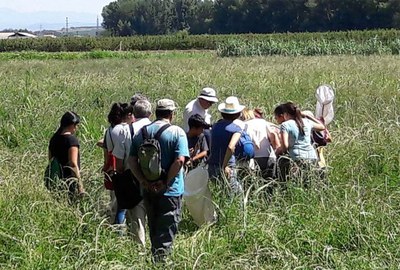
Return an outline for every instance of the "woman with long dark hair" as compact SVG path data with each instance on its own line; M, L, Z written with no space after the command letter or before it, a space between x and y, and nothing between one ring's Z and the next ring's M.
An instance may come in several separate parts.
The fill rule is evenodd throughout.
M302 167L309 167L314 165L317 163L317 159L316 151L313 146L311 140L311 134L312 130L322 131L326 127L313 117L304 115L303 114L297 105L291 102L288 102L277 106L274 112L275 118L281 125L280 129L281 141L281 146L277 151L278 154L288 153L291 160L293 161ZM281 172L281 178L286 178L287 173L281 171L286 171L280 163L279 165Z
M77 138L75 135L81 118L74 112L68 111L61 118L59 127L50 140L48 151L49 160L56 158L62 169L62 182L67 188L69 194L69 198L72 199L77 194L82 195L85 193L80 174L80 155L79 150L80 146ZM56 183L48 182L46 184L47 188L52 189L61 183Z

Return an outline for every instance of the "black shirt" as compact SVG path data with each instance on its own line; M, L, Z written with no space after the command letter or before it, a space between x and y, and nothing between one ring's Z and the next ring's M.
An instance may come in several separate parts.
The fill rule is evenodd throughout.
M70 134L64 135L57 134L51 138L49 146L49 149L51 156L56 158L63 167L63 174L65 178L67 178L75 176L73 172L68 167L67 168L69 159L68 158L68 154L69 148L74 147L74 146L79 148L80 147L78 139L73 135ZM80 155L78 150L78 168L80 168Z

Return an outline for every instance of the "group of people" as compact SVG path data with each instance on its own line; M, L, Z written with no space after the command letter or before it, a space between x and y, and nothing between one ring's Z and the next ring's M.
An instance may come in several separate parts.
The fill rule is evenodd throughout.
M148 224L152 255L156 261L163 261L170 251L180 223L185 172L198 166L208 165L209 179L214 179L217 184L223 184L227 178L230 192L235 195L243 193L243 184L237 170L243 167L258 171L263 178L286 180L289 163L281 164L277 161L279 156L287 156L291 163L305 170L317 165L318 156L311 137L312 130L321 131L325 130L325 126L310 113L303 112L292 102L281 104L274 109L276 124L266 121L260 109L248 109L234 96L228 97L217 106L222 118L214 122L209 111L210 107L219 102L215 89L207 87L202 89L198 97L188 103L184 108L182 128L173 124L177 107L174 101L169 99L161 99L156 102L154 121L151 120L153 112L151 101L141 95L134 95L129 103L114 103L108 115L109 126L106 130L103 138L97 144L104 149L104 159L105 187L110 190L113 224L126 224L136 240L145 246L145 224ZM79 143L74 134L80 121L77 114L69 111L62 116L59 128L50 140L49 149L49 160L57 159L63 168L63 178L68 187L69 194L85 194L79 171L80 166ZM247 144L244 138L250 138L253 151L252 157L246 157L238 150L240 144ZM149 157L149 149L154 150Z

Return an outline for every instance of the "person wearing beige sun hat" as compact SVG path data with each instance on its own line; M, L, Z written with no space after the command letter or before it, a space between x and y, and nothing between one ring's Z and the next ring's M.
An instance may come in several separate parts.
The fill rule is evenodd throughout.
M222 103L218 105L218 109L221 113L222 119L213 125L211 132L211 138L212 144L210 157L208 161L208 170L210 178L219 181L223 173L228 178L231 190L233 194L239 194L243 191L242 186L237 180L236 171L236 160L234 154L236 145L240 138L242 131L241 127L233 122L240 117L241 113L245 106L240 104L238 98L234 96L230 96Z
M200 92L199 96L195 99L189 102L185 107L183 114L183 128L185 132L188 132L189 130L188 120L192 115L197 114L204 118L207 124L211 124L211 116L208 111L208 110L213 104L218 102L218 98L216 96L216 92L213 88L205 87Z

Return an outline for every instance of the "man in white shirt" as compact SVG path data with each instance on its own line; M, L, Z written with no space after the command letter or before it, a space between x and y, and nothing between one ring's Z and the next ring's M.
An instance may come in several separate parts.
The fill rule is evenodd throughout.
M214 103L218 102L216 95L216 91L211 88L207 87L202 89L199 96L195 99L189 102L186 106L183 115L183 128L185 132L189 131L188 121L191 116L195 114L202 116L207 124L211 124L211 116L208 112L208 110Z
M127 210L126 215L126 219L129 229L136 240L144 246L145 244L145 219L146 213L144 204L143 200L133 208ZM138 134L140 129L145 126L151 123L149 118L151 114L151 103L147 100L143 100L136 101L133 107L133 114L135 118L135 122L132 123L133 136L131 137L134 138ZM131 168L130 160L128 158L129 167ZM126 154L129 157L130 148Z

